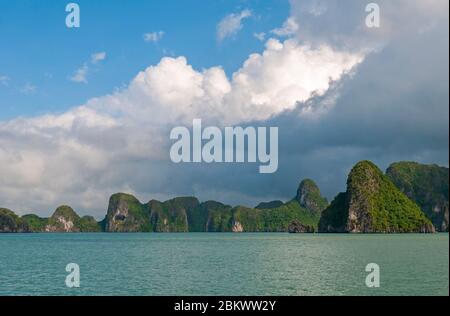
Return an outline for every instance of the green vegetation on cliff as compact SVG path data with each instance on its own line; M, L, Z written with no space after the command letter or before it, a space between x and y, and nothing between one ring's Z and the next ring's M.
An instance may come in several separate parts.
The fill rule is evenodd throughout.
M99 232L102 230L100 224L91 216L85 216L81 218L70 206L64 205L57 208L51 217L48 219L43 231L50 232ZM43 223L44 223L44 219L33 218L33 222L36 222L35 228L41 228Z
M32 214L30 214L22 216L22 218L27 224L31 232L44 232L46 226L48 222L48 218L42 218L36 215Z
M417 205L402 193L381 171L378 167L371 162L367 161L363 161L354 166L349 175L347 182L347 192L338 196L328 209L323 212L319 227L320 231L325 232L352 232L375 233L395 233L418 232L433 232L434 228L431 223Z
M430 220L442 230L448 228L448 169L433 165L427 166L414 163L396 163L390 166L385 176L373 162L363 161L354 166L347 179L347 191L337 195L330 205L321 194L317 185L310 179L303 180L299 186L295 197L288 202L274 201L259 204L255 209L242 206L233 207L214 201L200 203L196 197L179 197L163 202L153 200L144 204L131 194L118 193L111 196L105 218L100 223L90 216L80 217L70 206L59 206L50 218L42 218L31 214L20 217L7 209L0 209L0 232L191 232L318 232L387 233L434 232L434 227Z
M319 232L340 233L347 232L348 210L347 193L339 193L331 203L323 212L319 222Z
M393 164L387 169L386 174L397 187L412 200L418 204L426 215L433 223L437 230L442 231L449 231L449 169L435 165L425 165L413 162L399 162Z
M49 219L47 224L45 230L51 232L80 232L79 224L80 218L70 206L64 205L58 207L53 214Z
M322 210L328 205L326 199L322 197L316 184L311 180L305 180L300 183L296 197L292 200L286 203L275 201L267 203L261 203L255 208L249 208L241 206L233 208L228 207L220 212L214 212L209 221L209 231L225 231L242 230L248 232L287 232L291 224L296 221L316 229L319 221ZM214 223L214 229L211 229L211 223Z
M296 199L300 204L300 206L309 210L319 216L322 212L328 205L327 199L322 196L319 188L313 180L309 179L306 179L301 182L297 191Z
M294 199L277 208L265 210L262 210L260 215L262 219L263 227L262 231L266 231L270 232L277 231L288 231L289 225L296 220L302 223L302 224L317 228L320 217L321 212L314 209L315 210L308 209L304 207L295 199Z
M193 197L181 197L163 202L153 200L148 203L150 214L150 222L154 232L189 232L188 213L192 212L192 210L198 207L199 201Z
M102 231L100 224L91 216L85 216L81 218L79 216L71 207L63 205L57 208L50 218L42 218L33 214L24 215L21 219L28 225L30 232L40 233L41 232L98 232Z
M83 216L79 221L79 227L81 232L101 232L102 230L101 224L97 222L94 217L90 216Z
M110 197L108 209L106 217L104 221L105 231L112 232L148 232L152 231L151 225L149 219L148 206L140 203L138 199L129 194L117 193Z
M163 202L152 200L148 204L143 204L134 197L126 194L116 194L111 197L108 209L108 213L104 221L105 231L136 232L146 231L151 232L229 232L234 231L257 232L286 232L292 222L296 220L306 225L317 228L321 211L326 205L326 200L320 196L320 192L312 180L307 180L300 184L297 196L290 202L275 205L272 203L268 209L263 208L259 209L240 206L234 208L215 201L208 201L201 204L196 197L181 197Z
M203 212L207 214L207 220L205 226L207 232L232 232L232 207L218 202L212 201L208 201L210 202L203 203L200 208Z
M305 227L308 232L312 231L317 228L321 212L327 205L326 199L321 196L318 188L312 180L304 180L299 186L296 197L287 203L279 201L259 204L258 208L250 208L242 206L233 207L214 201L208 201L201 204L196 197L179 197L163 202L152 200L144 205L137 198L130 194L120 193L115 194L110 197L107 213L102 221L98 222L91 216L80 217L70 206L59 206L50 218L41 218L35 215L26 215L21 219L9 210L3 210L0 214L0 224L7 223L0 227L1 231L12 232L25 229L34 232L97 232L101 231L112 232L287 232L290 227L297 227L299 232Z
M258 204L255 208L258 209L271 209L279 207L283 205L284 203L282 201L276 200L274 201L266 202L262 202Z
M194 232L206 232L204 231L215 232L226 231L229 222L231 218L231 211L232 207L215 201L208 201L198 205L197 207L190 208L187 212L189 232Z
M29 230L27 223L20 218L13 212L11 210L3 208L0 208L0 232L7 233L13 233L28 232Z

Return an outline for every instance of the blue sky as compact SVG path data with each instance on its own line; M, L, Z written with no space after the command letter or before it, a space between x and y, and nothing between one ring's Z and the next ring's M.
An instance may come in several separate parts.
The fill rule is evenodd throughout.
M127 84L140 71L156 63L164 56L186 56L192 66L199 70L220 64L229 75L237 70L251 52L260 52L265 44L254 37L254 33L265 32L281 25L289 14L289 2L281 0L247 1L225 0L214 1L186 0L152 1L134 0L132 6L121 0L77 1L81 10L81 27L77 29L68 29L65 24L67 1L60 0L50 1L22 0L12 1L0 0L0 75L8 78L7 85L0 85L0 120L23 116L27 117L50 112L59 112L84 103L90 98L107 94ZM235 36L218 43L216 36L217 23L228 14L241 12L246 9L252 10L252 17L245 20L245 27ZM90 60L90 55L97 52L106 52L106 59L90 69L88 84L69 81L76 70ZM164 35L158 43L144 41L143 33L163 31Z

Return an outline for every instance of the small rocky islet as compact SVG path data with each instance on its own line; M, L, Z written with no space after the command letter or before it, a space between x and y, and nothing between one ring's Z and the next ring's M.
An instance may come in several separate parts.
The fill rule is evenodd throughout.
M93 216L80 217L70 206L59 206L50 218L43 218L33 214L20 217L8 209L0 208L0 233L93 232L237 232L344 233L422 233L449 232L449 169L435 165L425 165L412 162L400 162L392 164L384 173L371 161L361 161L353 167L348 177L346 192L339 193L330 204L322 195L318 187L313 180L307 179L301 182L294 198L287 202L278 201L264 202L253 208L242 206L233 207L216 201L200 202L196 197L179 197L163 202L155 200L143 203L130 194L118 193L110 197L107 213L104 219L98 223Z

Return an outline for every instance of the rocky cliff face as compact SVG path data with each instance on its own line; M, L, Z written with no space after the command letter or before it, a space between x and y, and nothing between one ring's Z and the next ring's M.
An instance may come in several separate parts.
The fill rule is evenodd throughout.
M204 232L310 232L314 231L344 233L384 233L433 232L434 228L427 216L442 230L448 230L448 169L435 166L424 166L412 163L401 163L392 165L385 176L372 162L364 161L357 164L349 174L346 192L338 194L329 206L316 184L308 179L301 182L294 198L286 203L279 201L261 203L255 208L240 206L234 207L214 201L200 203L195 197L182 197L163 202L153 200L144 204L132 195L120 193L111 196L105 218L99 223L91 216L80 217L68 206L59 207L50 218L42 218L32 214L21 217L6 209L0 209L0 232ZM421 205L423 212L414 201Z
M235 233L239 233L244 232L244 227L242 225L239 221L233 220L232 225L231 231Z
M163 202L152 200L146 204L142 204L134 196L119 193L112 196L109 203L107 215L103 222L105 231L110 232L287 232L291 223L296 220L308 227L317 227L321 212L326 206L326 200L320 195L320 191L312 180L305 180L300 185L297 197L286 203L279 201L272 203L261 203L258 208L249 208L241 206L233 207L214 201L208 201L201 204L196 197L181 197Z
M101 232L101 227L97 221L91 216L80 217L70 206L60 206L55 211L51 217L47 219L38 217L34 215L25 215L23 218L28 224L32 232L57 232L61 233L84 232Z
M328 208L323 213L319 225L319 231L324 232L376 233L405 233L410 232L427 233L434 232L434 227L417 205L408 198L372 163L367 161L364 161L357 164L350 173L347 182L347 191L338 195Z
M165 202L161 202L154 200L150 201L148 205L150 216L150 221L153 232L189 232L188 214L197 208L200 204L196 198L192 197L180 197Z
M230 222L232 215L231 211L233 207L214 201L208 201L200 204L197 208L193 209L188 213L189 227L189 231L200 232L224 232L229 231Z
M108 207L107 214L104 221L104 228L106 232L150 232L151 228L149 218L148 206L142 204L132 195L122 193L118 193L111 196Z
M30 231L28 226L26 222L19 218L15 213L8 209L0 208L0 233L23 233L28 232Z
M289 233L313 233L315 232L315 228L311 226L305 225L296 220L295 220L289 225L288 229Z
M252 209L243 207L236 207L231 210L233 223L239 223L243 231L250 232L288 232L290 228L294 231L301 232L310 232L316 230L322 212L328 205L327 200L321 196L320 190L313 180L307 179L301 182L298 188L296 196L290 201L286 203L275 201L267 203L260 203L256 209ZM236 231L237 227L233 226Z
M319 215L328 205L328 201L321 195L319 188L313 180L309 179L304 179L300 184L295 199L299 202L301 206Z
M133 196L128 194L119 193L113 195L110 200L106 217L104 221L105 231L110 232L189 232L188 213L199 206L199 202L196 198L188 197L182 197L163 202L152 200L146 204L142 204L138 199Z
M436 165L425 165L413 162L399 162L393 164L387 169L386 174L397 187L412 200L419 205L425 214L432 222L437 231L449 232L449 169L444 167L440 167Z
M45 227L45 232L80 232L79 224L80 218L71 207L67 206L60 206L55 210L54 214L50 217L46 226Z
M42 218L34 214L30 214L22 216L21 220L27 224L30 232L38 233L47 232L69 233L78 232L99 232L102 230L100 224L91 216L80 217L70 206L59 206L50 218Z

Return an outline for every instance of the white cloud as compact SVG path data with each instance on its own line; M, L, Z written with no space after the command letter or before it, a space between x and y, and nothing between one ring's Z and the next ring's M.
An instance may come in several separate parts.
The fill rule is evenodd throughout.
M88 77L90 70L89 63L87 62L77 69L74 73L69 79L74 82L79 83L88 83L87 77ZM91 65L96 65L100 63L102 61L106 59L106 52L97 52L99 53L94 53L91 55L90 62Z
M259 40L260 41L264 41L266 36L266 33L265 32L261 32L259 33L255 33L253 34L255 38Z
M9 77L4 75L0 75L0 85L7 86L9 85L10 78Z
M284 22L283 27L272 30L271 33L281 37L294 35L299 30L299 26L294 17L290 17Z
M293 109L297 103L305 101L314 95L323 93L330 87L330 80L338 80L343 74L347 73L362 60L362 56L335 51L325 46L316 48L300 45L294 40L288 40L283 43L271 38L266 44L266 49L263 54L252 54L245 62L243 66L228 79L221 67L213 67L200 72L193 69L184 57L172 58L163 58L157 66L152 66L137 75L130 85L127 91L108 100L109 107L122 112L126 110L128 115L136 115L136 119L147 117L155 120L155 124L166 122L190 122L195 116L216 121L222 124L246 122L252 120L264 120L285 110Z
M48 115L27 119L17 119L0 124L0 199L3 205L17 210L50 211L60 203L66 203L99 215L103 214L108 196L117 191L126 191L138 194L145 190L144 200L167 191L166 182L172 169L165 167L168 162L168 131L173 126L192 123L193 118L202 118L205 123L222 125L243 123L255 120L264 120L290 109L294 109L297 103L326 92L330 85L330 80L338 80L362 60L362 56L335 51L326 46L315 48L301 45L294 40L280 41L272 39L267 42L265 51L261 54L253 54L245 61L242 67L228 79L222 67L214 67L199 71L195 70L184 57L173 58L165 57L157 65L151 66L138 74L126 88L111 94L90 100L86 104L59 115Z
M247 18L251 17L252 14L250 10L246 9L239 13L235 14L230 14L223 18L219 23L217 27L217 40L220 42L226 38L234 36L239 31L242 29L242 21Z
M84 65L77 69L74 74L70 78L71 81L79 83L87 83L87 77L89 70L89 68L87 64L84 64Z
M92 64L96 64L101 61L105 60L106 56L106 52L99 52L91 55L91 62Z
M21 93L26 94L32 94L36 92L37 88L35 85L28 83L26 83L20 90Z
M165 34L165 32L163 31L157 31L159 32L154 32L146 33L143 35L144 41L149 42L156 42L160 41Z

